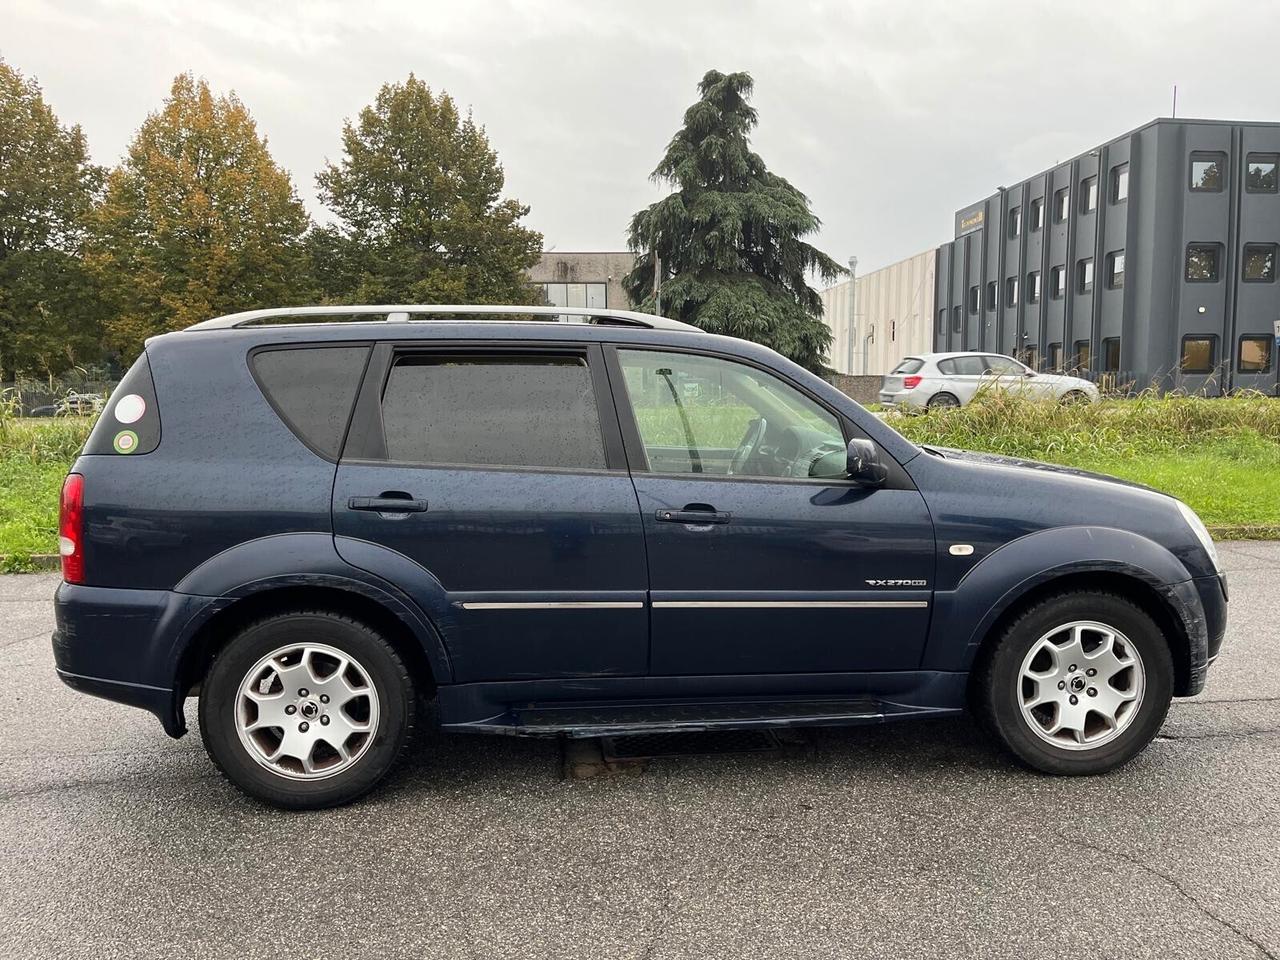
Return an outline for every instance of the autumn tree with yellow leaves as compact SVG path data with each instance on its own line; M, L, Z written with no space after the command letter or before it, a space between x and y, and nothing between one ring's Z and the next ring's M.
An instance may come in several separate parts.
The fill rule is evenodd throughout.
M109 344L127 358L137 354L146 338L224 313L266 305L293 305L309 299L307 260L301 240L310 223L287 172L275 163L249 112L235 95L215 96L206 82L188 73L177 76L161 109L148 117L136 135L123 162L108 175L104 200L93 216L86 262L99 279L108 308L107 331Z

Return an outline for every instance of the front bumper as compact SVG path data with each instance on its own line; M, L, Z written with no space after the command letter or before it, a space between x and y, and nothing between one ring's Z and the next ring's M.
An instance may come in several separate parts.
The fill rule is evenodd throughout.
M144 709L156 715L169 735L177 737L187 732L181 708L182 692L177 690L178 654L181 644L210 603L210 598L159 591L82 586L62 583L55 594L55 626L52 643L56 671L65 684L79 691Z

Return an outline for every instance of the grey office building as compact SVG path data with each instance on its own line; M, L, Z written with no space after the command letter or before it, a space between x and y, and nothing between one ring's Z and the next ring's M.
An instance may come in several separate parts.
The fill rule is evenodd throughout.
M1280 291L1277 281L1277 246L1280 240L1280 124L1158 119L957 212L954 239L937 249L934 349L1009 352L1038 368L1081 372L1119 385L1140 388L1151 383L1211 393L1250 387L1276 394Z

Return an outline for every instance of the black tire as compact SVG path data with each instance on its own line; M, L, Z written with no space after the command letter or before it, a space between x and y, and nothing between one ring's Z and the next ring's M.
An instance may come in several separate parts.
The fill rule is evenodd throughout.
M365 624L337 613L319 610L286 612L267 617L244 628L218 654L205 677L198 708L200 732L209 756L227 779L248 794L281 808L314 809L347 804L372 789L394 766L411 736L416 718L416 699L412 680L401 658L384 638ZM367 674L378 696L378 721L367 747L349 767L322 779L294 779L271 770L257 762L239 738L236 716L236 703L242 681L255 664L274 651L294 643L322 643L354 658Z
M940 409L957 408L961 406L959 399L954 395L948 392L940 392L933 395L927 402L926 406L930 409Z
M1065 405L1071 405L1080 404L1088 402L1088 397L1083 391L1077 390L1069 390L1061 398L1060 402Z
M973 691L975 709L984 725L1023 763L1042 772L1060 775L1096 775L1118 768L1143 750L1159 731L1167 713L1173 692L1174 670L1170 646L1155 622L1143 609L1119 595L1098 591L1072 591L1046 597L1022 612L981 655L975 667ZM1078 750L1057 747L1038 736L1023 715L1020 700L1022 662L1039 639L1057 627L1077 621L1101 622L1123 634L1139 654L1145 675L1145 688L1137 710L1114 738L1093 748Z

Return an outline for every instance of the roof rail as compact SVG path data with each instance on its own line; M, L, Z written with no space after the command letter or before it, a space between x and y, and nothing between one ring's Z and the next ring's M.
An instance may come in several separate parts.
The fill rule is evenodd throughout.
M477 317L536 316L564 322L566 317L581 317L583 323L635 327L659 330L697 331L692 325L660 316L627 311L580 307L502 305L356 305L352 306L311 306L262 309L230 314L199 322L185 329L191 331L236 329L258 324L270 325L273 320L314 317L316 322L325 322L324 317L347 317L358 316L368 321L409 322L418 317L429 319L433 316L473 316ZM363 319L345 322L367 322Z

